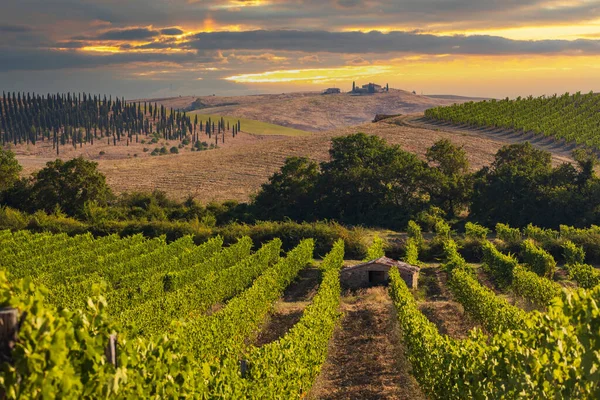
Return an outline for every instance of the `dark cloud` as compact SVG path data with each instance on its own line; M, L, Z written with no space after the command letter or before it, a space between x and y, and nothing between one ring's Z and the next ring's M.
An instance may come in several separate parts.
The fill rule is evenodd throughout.
M287 51L343 53L349 54L378 53L466 54L495 55L520 54L547 54L569 52L576 52L588 54L600 54L600 40L581 40L571 41L559 40L521 41L491 36L440 36L402 32L392 32L385 34L374 31L370 33L284 30L272 31L259 30L247 32L225 32L203 33L195 35L195 40L191 43L192 47L201 50L277 50Z
M120 53L104 55L100 54L95 55L74 51L56 51L43 49L0 48L0 71L32 71L87 68L91 68L122 64L152 62L165 62L182 63L195 61L202 62L212 62L217 58L209 56L213 54L218 52L204 52L200 55L185 53L168 54L162 53Z
M21 25L1 25L0 23L0 33L23 33L30 32L33 30L30 27Z
M128 29L124 29L110 30L103 33L95 37L88 39L103 40L125 41L134 40L141 40L148 39L160 36L160 32L156 30L152 30L147 28L132 28Z
M161 30L160 29L160 33L167 36L174 36L181 35L185 32L184 31L178 28L166 28Z

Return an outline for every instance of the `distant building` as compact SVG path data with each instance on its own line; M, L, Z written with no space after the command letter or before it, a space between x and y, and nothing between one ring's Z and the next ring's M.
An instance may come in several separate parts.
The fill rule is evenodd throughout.
M327 88L322 94L326 95L331 94L340 94L341 92L342 91L338 88Z
M361 86L363 87L357 87L354 82L353 85L353 90L350 92L353 94L371 94L387 92L389 91L389 87L387 84L384 88L380 85L374 83L370 83L363 85Z

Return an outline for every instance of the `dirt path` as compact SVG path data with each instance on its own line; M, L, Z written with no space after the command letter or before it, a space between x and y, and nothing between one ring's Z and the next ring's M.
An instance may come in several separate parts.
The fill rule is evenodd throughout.
M273 312L261 330L254 343L255 346L262 346L277 340L284 335L299 321L303 314L305 308L309 305L317 291L322 278L322 271L317 268L306 268L300 272L296 279L285 291L282 297L274 306Z
M466 338L469 332L475 325L464 313L462 306L453 300L447 286L447 275L437 265L431 265L421 269L419 280L419 293L422 299L419 303L419 307L421 311L429 320L435 324L441 334L446 334L453 338L462 339Z
M401 125L419 129L434 130L438 130L456 134L466 134L489 138L507 143L520 143L528 141L535 147L552 153L556 162L572 162L571 152L579 146L573 143L568 143L563 140L559 140L541 135L536 135L532 133L524 133L511 130L496 128L476 128L463 125L455 125L445 122L438 122L429 120L422 115L408 115L394 119L394 123Z
M385 288L379 287L359 291L342 298L341 308L344 314L341 325L335 332L328 358L309 398L326 400L345 399L425 399L416 382L409 372L410 368L403 354L403 348L398 335L398 326L392 302Z

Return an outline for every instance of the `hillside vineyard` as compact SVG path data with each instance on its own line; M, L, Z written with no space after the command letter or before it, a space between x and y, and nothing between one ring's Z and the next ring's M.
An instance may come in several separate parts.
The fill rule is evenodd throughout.
M338 241L320 265L323 276L318 292L296 325L278 340L260 347L253 347L252 339L263 323L273 304L301 270L312 263L313 239L305 240L281 258L281 240L275 238L252 253L252 240L244 238L225 248L221 237L216 237L196 247L189 236L168 244L162 239L144 239L140 234L122 239L115 235L95 239L89 234L72 237L52 234L2 231L0 235L0 251L6 273L0 272L0 303L16 308L23 319L18 334L19 340L10 353L10 363L3 362L0 383L8 398L41 394L65 398L98 397L167 397L187 395L197 398L249 396L253 398L271 398L275 395L298 396L309 389L326 357L328 343L339 316L337 309L340 296L339 273L344 255L344 242ZM114 362L107 362L104 356L106 346L112 339L116 352ZM220 309L207 313L209 307L223 303ZM36 289L43 284L49 289Z
M600 96L591 92L587 94L578 93L571 95L567 93L560 96L556 95L550 96L519 98L512 100L507 99L465 103L446 107L439 107L426 110L425 116L437 120L449 122L456 124L468 124L479 127L490 127L501 128L533 133L564 140L596 149L600 149L600 137L598 133L600 126Z

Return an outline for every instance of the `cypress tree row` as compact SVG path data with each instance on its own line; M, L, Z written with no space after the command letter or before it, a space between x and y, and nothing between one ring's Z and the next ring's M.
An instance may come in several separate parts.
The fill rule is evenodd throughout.
M45 96L33 93L3 93L0 103L0 142L3 146L10 142L15 145L23 143L35 145L39 141L51 141L59 155L59 146L93 144L104 137L108 144L124 141L128 145L134 141L138 144L140 135L156 134L166 140L183 140L190 134L195 143L199 139L199 133L203 131L210 138L216 131L215 122L210 119L204 123L195 116L193 120L185 113L147 102L127 102L123 99L83 93L75 94L49 94ZM225 119L218 121L218 133L225 132ZM238 120L237 131L241 128Z

